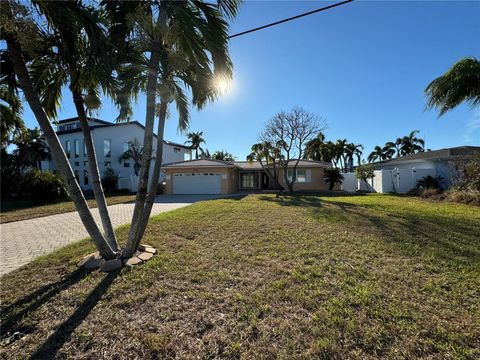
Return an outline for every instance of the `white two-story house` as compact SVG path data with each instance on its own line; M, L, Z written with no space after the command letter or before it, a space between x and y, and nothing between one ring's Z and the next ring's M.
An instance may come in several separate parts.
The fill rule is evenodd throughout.
M120 189L126 188L132 191L136 191L136 180L133 159L121 159L123 154L129 149L129 143L135 141L142 146L144 135L144 126L136 121L121 123L113 123L94 118L88 118L98 163L100 174L103 178L106 169L110 167L119 178L118 185ZM88 174L88 164L84 139L78 118L70 118L57 122L57 135L64 149L79 183L83 190L91 189ZM190 160L192 156L192 151L190 147L164 140L162 164ZM42 170L56 170L53 160L42 162ZM155 154L156 144L156 135L154 135L154 143L153 154Z

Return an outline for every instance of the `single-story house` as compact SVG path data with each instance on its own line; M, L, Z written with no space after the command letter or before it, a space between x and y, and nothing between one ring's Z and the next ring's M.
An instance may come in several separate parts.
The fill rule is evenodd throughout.
M257 162L241 161L230 162L208 159L192 160L167 164L161 168L165 173L165 186L164 190L166 194L228 194L240 191L257 191L270 189L270 182L269 178L262 168L261 164ZM306 160L300 160L296 170L296 181L294 185L294 191L318 191L327 190L328 186L324 181L323 177L324 169L331 167L330 163ZM279 171L279 183L286 188L283 178L283 170ZM294 163L289 171L289 176L293 176Z
M403 193L407 192L416 186L417 181L428 175L433 176L441 176L443 179L443 187L448 188L455 184L459 174L462 164L475 158L480 158L480 146L461 146L417 153L374 163L376 169L372 184L374 191L383 193L390 192Z

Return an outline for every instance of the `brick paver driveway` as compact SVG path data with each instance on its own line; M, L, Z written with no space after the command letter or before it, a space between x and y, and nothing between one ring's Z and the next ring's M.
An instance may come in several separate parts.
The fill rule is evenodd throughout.
M76 211L67 213L2 224L0 226L0 275L10 272L28 263L38 256L46 254L70 243L84 239L88 235ZM219 197L212 195L163 195L157 197L152 210L153 215L187 206L197 201L213 199ZM133 213L134 203L128 203L109 206L109 212L114 227L129 223ZM101 229L101 224L97 209L91 209L94 216Z

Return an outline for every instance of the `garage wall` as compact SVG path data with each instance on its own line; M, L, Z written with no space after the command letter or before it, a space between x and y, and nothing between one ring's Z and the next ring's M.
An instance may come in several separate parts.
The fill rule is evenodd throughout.
M220 173L222 178L221 181L221 194L227 194L232 193L236 191L235 183L235 179L232 179L232 172L235 170L228 168L202 167L201 168L179 169L164 169L166 176L165 194L173 194L173 178L172 173L202 173L207 172Z

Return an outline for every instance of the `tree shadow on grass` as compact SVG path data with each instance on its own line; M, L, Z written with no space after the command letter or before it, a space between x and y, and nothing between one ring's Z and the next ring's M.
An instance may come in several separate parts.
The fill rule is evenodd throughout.
M7 334L17 330L16 327L19 321L27 314L37 309L65 289L77 283L87 276L91 271L84 268L79 268L66 277L57 282L46 285L42 287L22 298L2 309L0 316L2 326L0 328L0 337L3 337ZM16 313L10 314L8 313L12 310L24 306L25 304L30 304Z
M452 261L454 265L461 263L466 266L470 266L475 259L479 259L480 255L475 244L475 234L474 224L464 221L455 220L455 227L441 219L436 219L432 217L418 218L416 214L398 214L382 210L380 215L372 209L343 202L332 202L325 200L326 211L334 212L340 210L345 214L351 224L358 224L358 227L380 233L385 241L391 243L404 254L410 256L423 256L429 253L438 258ZM321 216L328 217L323 209ZM314 209L313 213L319 214L319 209Z
M276 203L282 206L304 207L316 219L344 224L348 226L353 226L360 232L379 233L384 241L395 245L396 249L409 256L423 256L428 253L440 258L451 261L455 264L461 263L467 266L480 257L480 253L475 248L479 244L474 242L476 230L475 225L466 219L451 219L425 214L420 218L415 212L398 214L388 209L372 209L367 206L357 205L344 201L331 201L325 196L301 194L301 196L289 195L277 197L259 196L260 200Z
M54 358L57 353L67 341L75 330L84 320L95 307L102 297L107 291L121 270L117 270L119 271L108 273L102 280L92 291L83 302L71 316L57 328L57 329L30 357L30 359L47 359Z

